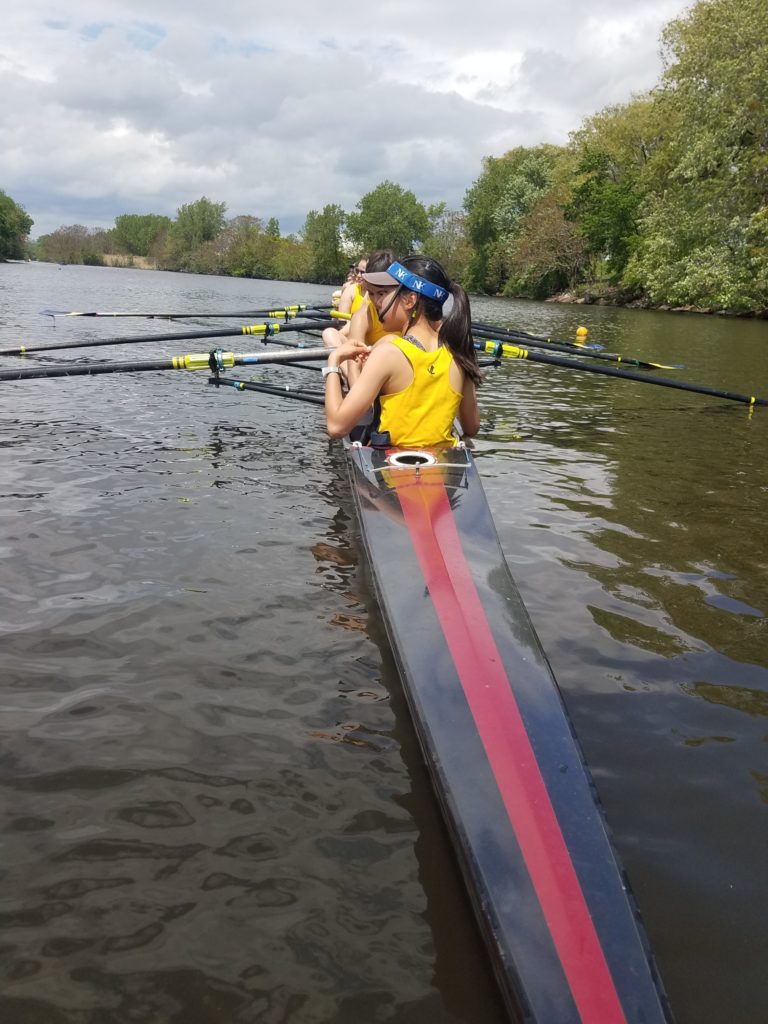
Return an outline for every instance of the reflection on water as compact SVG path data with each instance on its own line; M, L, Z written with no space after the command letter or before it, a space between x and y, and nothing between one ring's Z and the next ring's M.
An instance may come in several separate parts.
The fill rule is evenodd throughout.
M271 1022L490 1022L503 1018L407 713L362 556L341 465L314 409L207 386L194 374L145 374L7 384L0 422L0 625L4 655L0 723L4 856L0 911L0 1010L8 1024L94 1024L98 1021ZM768 415L701 397L516 361L486 375L477 458L504 550L560 683L635 890L679 1024L716 1020L750 1024L768 1017L762 965L753 951L765 947L766 795L765 720L768 685L766 520ZM54 328L36 314L40 308L238 307L327 297L325 289L133 271L0 265L0 344L164 331L157 323L68 321ZM482 299L475 314L569 339L587 321L591 340L632 356L688 364L682 377L717 387L768 394L765 323ZM99 358L142 358L191 349L173 342L100 350Z

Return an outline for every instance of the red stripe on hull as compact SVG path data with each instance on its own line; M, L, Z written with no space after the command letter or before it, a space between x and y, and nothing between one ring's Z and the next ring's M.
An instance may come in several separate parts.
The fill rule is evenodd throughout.
M460 680L575 1003L584 1024L626 1024L626 1018L550 798L464 554L444 486L433 478L396 471L391 474L422 572Z

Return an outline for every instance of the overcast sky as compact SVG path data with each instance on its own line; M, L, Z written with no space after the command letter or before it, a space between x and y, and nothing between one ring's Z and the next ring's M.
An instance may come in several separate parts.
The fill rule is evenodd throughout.
M119 213L174 213L180 205L203 196L227 203L229 215L277 216L283 232L299 229L308 210L334 202L351 211L361 196L387 177L410 189L425 203L444 200L455 209L480 172L482 157L541 142L563 143L584 117L654 85L660 73L659 34L663 25L690 5L680 0L385 0L379 7L328 0L219 0L70 0L66 3L18 0L4 8L0 45L0 186L34 217L33 237L70 223L109 227Z

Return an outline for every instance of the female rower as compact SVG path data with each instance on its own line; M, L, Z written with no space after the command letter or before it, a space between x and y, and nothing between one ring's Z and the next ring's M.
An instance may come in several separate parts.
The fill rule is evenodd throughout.
M471 331L471 315L468 297L462 286L450 281L438 261L414 255L392 265L384 272L370 272L362 276L384 328L390 332L370 350L353 338L331 352L324 372L327 431L332 438L348 434L374 405L373 440L378 446L428 447L456 442L452 427L457 415L463 434L474 435L480 427L475 387L481 382ZM362 371L345 397L342 393L339 364L351 359L362 362ZM443 305L450 295L454 300L449 314L443 319Z
M350 308L352 319L339 329L332 327L326 328L322 333L323 343L330 348L337 347L352 338L364 341L366 345L371 346L389 332L381 324L375 306L367 295L366 284L363 278L364 273L384 271L395 262L396 257L392 250L375 250L368 258L366 270L359 273L359 296L353 298ZM348 370L345 366L345 377Z
M353 305L357 308L361 303L364 286L362 286L361 277L362 273L366 270L367 262L366 258L361 258L350 268L352 275L343 286L338 308L340 312L348 313L354 312Z

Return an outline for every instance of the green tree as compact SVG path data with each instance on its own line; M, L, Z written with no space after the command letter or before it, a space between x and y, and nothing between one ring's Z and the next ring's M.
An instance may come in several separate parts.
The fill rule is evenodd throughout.
M763 250L768 199L768 4L763 0L704 0L667 26L663 34L665 72L657 97L660 115L667 128L664 140L650 162L648 173L651 186L640 224L640 241L627 266L623 280L646 293L656 302L740 311L768 308L765 275L753 273Z
M280 233L279 222L277 218L272 217L267 221L266 234L273 239L280 239Z
M174 227L174 232L185 248L190 249L205 242L212 241L224 227L224 218L226 210L226 203L214 203L205 197L192 203L182 205L177 211L177 215Z
M426 208L418 200L413 192L404 189L396 183L386 180L359 201L354 212L348 214L346 221L347 232L355 245L363 252L368 253L376 249L391 248L400 256L404 256L416 250L429 234L429 220Z
M230 221L221 233L216 237L215 244L223 271L238 276L265 279L273 279L279 276L276 264L282 240L267 232L260 219L250 216L239 216Z
M177 216L168 232L166 244L161 263L164 268L201 272L209 272L198 268L202 266L211 267L214 263L215 250L209 245L204 254L197 252L207 243L212 243L224 228L226 207L226 203L214 203L205 196L192 203L182 205L177 211Z
M288 236L279 239L278 244L273 256L273 269L275 278L284 281L308 281L312 279L311 274L312 261L310 249L307 243L303 240L294 236Z
M497 158L491 157L484 158L482 173L465 194L466 226L473 252L467 269L466 280L467 287L474 291L496 293L502 290L506 281L508 257L520 219L551 182L557 180L558 173L557 164L565 152L558 146L542 145L534 148L518 147Z
M0 259L19 259L24 257L27 237L33 224L33 220L20 205L15 202L4 191L0 190Z
M579 169L587 174L585 178L575 189L573 197L567 208L569 219L577 221L593 255L607 261L609 276L616 281L620 279L637 238L637 228L642 195L631 178L617 177L609 157L605 153L588 154Z
M301 233L310 253L310 280L320 283L335 283L344 279L348 260L342 250L342 232L345 222L345 213L339 205L327 204L320 213L311 209L308 213Z
M659 110L652 96L640 96L623 106L612 106L587 119L580 129L571 135L571 149L575 161L573 195L566 208L567 216L578 224L587 242L593 262L605 260L610 279L619 281L637 240L640 209L649 187L647 172L651 158L662 142L663 133Z
M103 254L112 249L111 233L100 229L93 229L80 225L62 226L54 232L38 238L35 248L37 258L43 261L67 264L104 265Z
M425 254L438 260L453 280L464 281L471 254L471 248L466 227L466 217L461 211L449 210L444 202L428 207L430 226L428 237L423 246Z
M159 236L171 226L171 219L165 216L153 214L138 215L134 214L122 214L115 219L115 226L113 230L113 238L117 247L129 255L148 256Z
M546 191L552 182L552 171L551 160L540 152L530 152L520 163L506 181L493 215L494 222L499 236L508 238L517 234L520 221L530 210L533 205Z
M239 215L229 220L217 238L217 243L220 251L223 264L226 268L226 272L234 276L242 277L255 276L251 273L254 263L252 248L252 239L261 234L263 229L261 221L257 218L249 215Z
M581 277L588 261L587 243L576 225L566 219L562 204L556 190L547 190L520 219L515 243L510 252L507 263L510 277L505 288L505 294L522 295L533 298L544 298L565 288L572 287Z

